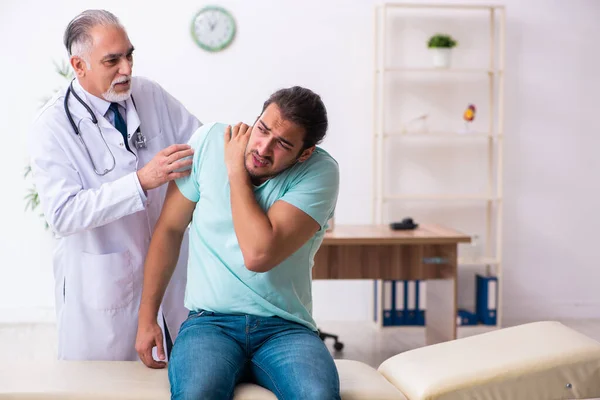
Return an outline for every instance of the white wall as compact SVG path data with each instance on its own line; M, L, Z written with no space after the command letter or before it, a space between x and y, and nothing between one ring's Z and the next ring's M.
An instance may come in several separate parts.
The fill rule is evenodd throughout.
M173 0L163 4L143 1L78 0L46 2L7 0L0 4L0 36L4 93L0 101L0 117L5 150L0 162L5 184L0 211L0 321L52 319L51 239L37 216L23 212L23 197L29 184L21 178L26 161L26 132L41 99L62 82L53 71L52 61L65 58L61 42L64 27L75 14L86 8L107 8L121 18L136 49L134 73L156 79L203 121L248 122L256 116L264 99L275 89L295 84L305 85L322 94L330 115L331 128L324 145L340 162L342 177L337 223L370 223L371 171L373 0L284 1L278 0L226 0L217 2L232 11L240 27L233 47L220 54L206 54L192 42L188 29L192 16L205 2ZM506 127L504 271L505 314L506 318L599 317L600 303L597 286L600 276L600 265L593 252L598 219L595 207L600 197L596 176L600 166L596 153L600 140L594 114L599 107L600 80L596 77L600 64L595 38L600 35L600 3L591 0L559 1L510 1L501 2L507 5ZM315 312L317 319L361 320L369 317L370 282L314 282Z

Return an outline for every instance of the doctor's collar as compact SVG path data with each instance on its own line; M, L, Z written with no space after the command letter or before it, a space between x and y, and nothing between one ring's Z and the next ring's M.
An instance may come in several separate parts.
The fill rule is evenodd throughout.
M111 103L103 98L100 98L90 93L83 88L76 78L73 83L73 87L79 95L84 94L89 105L95 110L97 114L103 116L107 113ZM117 102L125 111L127 109L126 104L126 100Z

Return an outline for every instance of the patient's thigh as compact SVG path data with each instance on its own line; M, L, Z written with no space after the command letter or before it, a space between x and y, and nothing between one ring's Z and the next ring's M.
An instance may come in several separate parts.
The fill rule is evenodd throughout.
M235 338L238 322L236 316L229 317L202 316L189 319L183 324L174 345L169 364L169 378L171 385L172 399L228 399L232 397L235 386L244 370L246 361L244 352Z
M278 398L310 400L339 400L339 378L336 366L330 353L318 334L299 324L278 319L273 317L269 337L254 354L250 367L258 384L272 391ZM269 328L268 323L262 328Z

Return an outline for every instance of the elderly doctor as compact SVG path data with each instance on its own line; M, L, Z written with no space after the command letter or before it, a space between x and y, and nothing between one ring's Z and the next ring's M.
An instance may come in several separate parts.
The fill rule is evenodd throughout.
M66 28L64 40L76 79L47 103L34 122L30 138L31 164L45 217L58 239L53 261L58 332L58 358L73 360L138 360L135 344L144 260L155 224L159 216L165 195L167 182L189 174L193 150L184 144L201 123L159 85L147 79L132 77L133 47L124 28L113 14L100 10L88 10L75 17ZM187 248L182 248L168 297L163 301L158 322L172 342L188 312L183 305L187 256Z

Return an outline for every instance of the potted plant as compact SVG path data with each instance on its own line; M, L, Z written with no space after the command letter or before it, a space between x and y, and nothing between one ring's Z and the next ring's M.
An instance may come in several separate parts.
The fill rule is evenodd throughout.
M449 35L445 34L437 33L430 38L428 42L428 47L432 53L433 59L433 63L434 67L439 68L449 68L451 61L451 49L457 46L457 41Z

